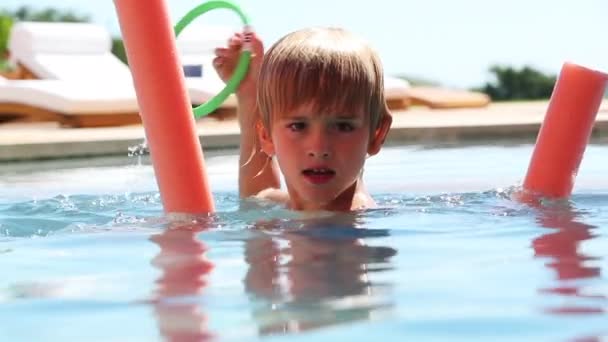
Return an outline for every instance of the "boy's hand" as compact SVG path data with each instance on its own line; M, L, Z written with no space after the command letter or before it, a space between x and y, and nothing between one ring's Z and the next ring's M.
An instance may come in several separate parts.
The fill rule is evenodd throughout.
M263 44L259 37L253 32L248 33L236 33L229 39L227 47L220 47L215 50L215 57L213 61L213 65L221 79L225 82L229 80L233 73L239 58L243 45L244 41L248 39L251 43L252 53L248 71L245 77L237 89L236 94L239 101L246 101L255 104L257 84L257 78L262 63L264 51Z

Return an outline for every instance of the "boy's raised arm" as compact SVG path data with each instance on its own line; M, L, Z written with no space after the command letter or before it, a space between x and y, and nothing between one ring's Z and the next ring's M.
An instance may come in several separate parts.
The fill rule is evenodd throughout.
M254 97L253 99L243 99L239 98L238 105L238 114L240 130L239 179L239 193L241 197L255 196L262 191L271 188L279 189L280 185L279 171L275 161L270 158L266 153L262 152L257 136L256 126L259 115L257 104Z
M238 103L237 114L240 128L239 181L239 193L241 197L255 196L264 190L271 188L280 188L279 172L276 163L261 151L259 142L257 138L256 125L260 117L256 100L257 84L257 78L263 58L264 51L262 42L255 33L250 33L247 38L251 39L252 51L252 58L248 73L241 83L236 93ZM221 79L226 81L231 77L236 65L245 38L243 34L237 33L229 40L227 48L219 48L215 50L216 55L213 64Z

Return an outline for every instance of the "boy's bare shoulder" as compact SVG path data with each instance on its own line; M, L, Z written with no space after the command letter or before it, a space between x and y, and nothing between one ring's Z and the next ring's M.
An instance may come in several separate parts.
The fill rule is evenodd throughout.
M288 203L289 201L289 194L286 192L276 188L268 188L259 192L255 197L258 198L275 202L284 203Z

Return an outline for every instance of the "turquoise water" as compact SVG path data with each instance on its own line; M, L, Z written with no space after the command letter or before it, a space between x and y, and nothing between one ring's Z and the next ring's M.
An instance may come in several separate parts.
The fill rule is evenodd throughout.
M501 146L425 146L389 147L368 162L364 178L382 208L349 214L304 215L256 201L239 201L236 195L236 155L232 152L206 155L218 212L189 222L170 222L164 218L151 167L131 157L52 163L2 165L0 171L0 341L95 341L306 340L332 341L341 340L522 340L545 341L608 338L608 281L608 214L607 145L590 145L579 174L572 200L532 208L509 199L524 175L532 147L528 144Z

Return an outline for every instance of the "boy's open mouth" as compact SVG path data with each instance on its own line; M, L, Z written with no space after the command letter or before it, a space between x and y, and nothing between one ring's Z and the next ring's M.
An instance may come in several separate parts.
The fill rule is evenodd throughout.
M331 169L327 168L309 168L311 169L306 169L301 172L311 183L316 184L322 184L327 182L331 180L335 175L335 171Z

